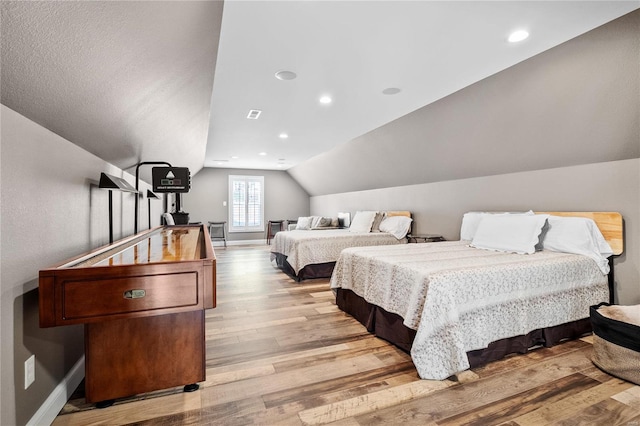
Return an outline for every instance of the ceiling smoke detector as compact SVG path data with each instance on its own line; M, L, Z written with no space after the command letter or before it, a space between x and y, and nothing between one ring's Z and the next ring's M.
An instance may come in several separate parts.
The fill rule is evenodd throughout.
M275 77L280 80L292 80L296 78L297 77L296 73L295 73L291 71L283 70L275 73Z
M386 95L393 95L397 94L401 92L401 89L399 88L391 87L383 90L382 93Z

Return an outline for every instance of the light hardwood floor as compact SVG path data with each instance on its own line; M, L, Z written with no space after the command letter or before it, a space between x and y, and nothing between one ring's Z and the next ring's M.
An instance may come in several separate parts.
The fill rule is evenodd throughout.
M110 408L85 410L57 416L54 425L125 424L148 425L291 425L331 423L342 426L382 424L425 425L617 425L640 426L640 387L609 376L592 365L590 338L565 343L549 349L539 349L524 355L513 356L463 374L459 380L431 381L419 379L408 354L371 335L356 321L336 308L326 279L296 283L270 264L268 246L236 247L216 250L217 259L218 305L206 313L207 379L195 393L184 393L176 389L119 401Z

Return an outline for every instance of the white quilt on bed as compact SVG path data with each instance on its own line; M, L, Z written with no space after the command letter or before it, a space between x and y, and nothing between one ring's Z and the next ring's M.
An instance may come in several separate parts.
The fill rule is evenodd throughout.
M603 274L593 260L584 256L546 251L528 255L509 254L468 247L468 241L457 241L387 247L371 247L343 250L331 277L331 288L350 289L369 302L401 316L406 326L418 330L410 353L420 376L425 379L441 380L469 368L466 352L487 347L489 343L504 338L525 334L537 329L589 317L589 306L608 300L607 276Z
M405 238L399 240L391 234L382 232L362 233L351 232L347 229L327 230L297 230L278 232L272 241L271 252L285 255L296 274L306 265L330 262L336 262L343 249L351 247L360 247L376 245L391 245L407 243Z

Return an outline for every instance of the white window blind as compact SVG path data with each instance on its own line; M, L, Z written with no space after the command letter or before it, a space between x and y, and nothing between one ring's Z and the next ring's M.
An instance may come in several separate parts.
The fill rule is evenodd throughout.
M245 176L229 175L229 211L230 223L229 232L264 232L264 176Z

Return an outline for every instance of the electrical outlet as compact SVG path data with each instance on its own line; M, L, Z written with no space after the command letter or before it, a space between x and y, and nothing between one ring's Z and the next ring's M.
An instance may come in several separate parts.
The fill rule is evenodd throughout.
M24 388L27 389L35 380L35 355L31 355L25 362L24 367L24 372L25 384Z
M227 207L225 206L227 206L227 201L223 201L223 206Z

